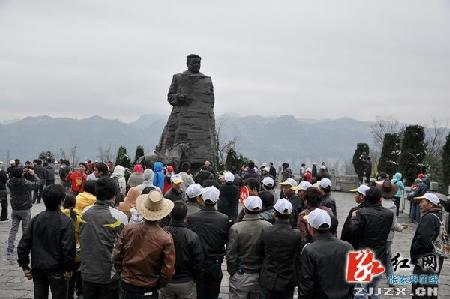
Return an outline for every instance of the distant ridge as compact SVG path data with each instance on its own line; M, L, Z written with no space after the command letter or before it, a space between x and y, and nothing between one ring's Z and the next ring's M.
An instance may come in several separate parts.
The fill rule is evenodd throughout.
M237 149L245 155L259 161L289 161L295 164L305 161L320 161L347 160L352 157L357 142L365 142L370 143L370 122L360 121L350 118L328 119L323 120L303 119L298 119L290 115L285 115L276 117L250 116L240 116L236 114L225 114L216 117L217 127L220 127L220 135L222 142L237 138ZM146 152L152 152L159 139L163 128L169 116L158 114L143 115L135 121L128 123L96 116L83 119L63 118L56 118L48 116L27 117L21 120L0 124L0 160L5 160L8 150L11 158L31 159L36 157L39 152L49 149L57 154L61 149L67 150L75 145L78 145L78 155L81 160L98 158L100 146L104 149L110 147L115 154L118 146L123 145L127 147L129 155L134 158L135 147L140 144L144 146Z

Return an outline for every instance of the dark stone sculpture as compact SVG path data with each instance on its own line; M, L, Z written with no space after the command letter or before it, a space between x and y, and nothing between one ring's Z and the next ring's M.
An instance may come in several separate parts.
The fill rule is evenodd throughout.
M200 56L192 54L187 57L187 64L188 70L174 75L169 90L168 97L168 101L173 107L166 125L161 136L159 144L156 148L155 154L160 157L164 157L175 162L175 167L179 167L182 162L191 162L191 170L199 170L206 160L217 162L217 145L214 112L214 91L212 82L210 77L199 72L201 60Z

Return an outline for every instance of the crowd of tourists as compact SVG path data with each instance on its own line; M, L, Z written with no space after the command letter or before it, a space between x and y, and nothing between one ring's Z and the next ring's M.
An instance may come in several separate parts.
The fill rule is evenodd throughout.
M48 298L50 288L53 298L170 298L191 298L210 299L219 298L223 276L222 265L224 261L229 277L229 297L234 299L253 298L378 298L369 291L378 287L383 276L377 276L369 283L351 283L346 280L347 259L349 251L369 248L386 268L386 276L393 275L391 248L395 232L401 232L408 225L397 223L399 206L405 191L400 173L385 179L395 186L395 194L385 196L387 183L368 182L355 189L355 206L349 211L339 237L337 233L339 207L332 195L332 182L324 162L314 177L310 168L302 164L299 178L295 178L288 163L284 163L278 173L272 162L258 167L252 162L219 174L208 160L194 175L186 162L178 169L157 161L150 169L136 163L129 175L123 166L90 161L71 167L68 161L59 161L60 184L55 184L55 168L51 160L22 163L15 159L5 171L0 170L1 220L11 222L6 254L10 260L16 259L26 278L34 280L34 298ZM442 208L435 194L428 192L420 176L408 197L411 201L411 221L419 222L410 249L415 274L430 274L418 263L422 256L433 253L433 242L439 233ZM31 218L31 207L43 200L46 210ZM16 235L21 223L23 234L15 252ZM8 220L7 190L9 190L12 211ZM435 274L439 274L442 263L441 257ZM412 289L423 286L416 282Z

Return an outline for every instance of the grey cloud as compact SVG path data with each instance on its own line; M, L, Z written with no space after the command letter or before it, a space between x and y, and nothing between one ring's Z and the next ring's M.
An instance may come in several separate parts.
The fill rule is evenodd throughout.
M203 57L202 71L214 79L216 99L216 113L235 112L267 115L290 114L300 117L333 118L348 116L364 120L373 120L375 115L390 115L405 122L424 121L431 118L450 119L449 105L450 99L450 8L447 1L404 0L400 1L232 1L222 2L202 1L167 1L163 3L144 1L115 2L111 1L0 1L0 82L1 120L19 116L44 114L80 117L96 114L108 117L130 120L148 112L168 113L170 109L165 99L172 74L185 69L185 54L198 53Z

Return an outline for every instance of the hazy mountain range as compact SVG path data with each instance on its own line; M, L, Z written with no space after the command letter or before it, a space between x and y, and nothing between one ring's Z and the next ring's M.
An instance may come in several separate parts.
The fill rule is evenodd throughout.
M223 143L236 138L237 150L248 157L263 162L272 161L276 162L287 161L297 164L303 161L322 161L347 160L351 158L358 142L371 142L370 123L349 118L343 118L331 120L298 119L292 116L267 117L257 116L242 116L231 114L225 114L217 117L216 125L220 132L220 138ZM138 120L128 123L95 116L86 119L54 118L49 116L29 117L20 120L0 123L0 160L13 159L17 157L23 160L35 158L40 151L49 150L58 155L63 150L67 152L76 145L77 149L77 155L80 160L93 159L98 159L101 154L115 155L118 147L124 145L133 159L136 145L143 145L146 152L152 152L159 139L168 116L154 114L141 116Z

